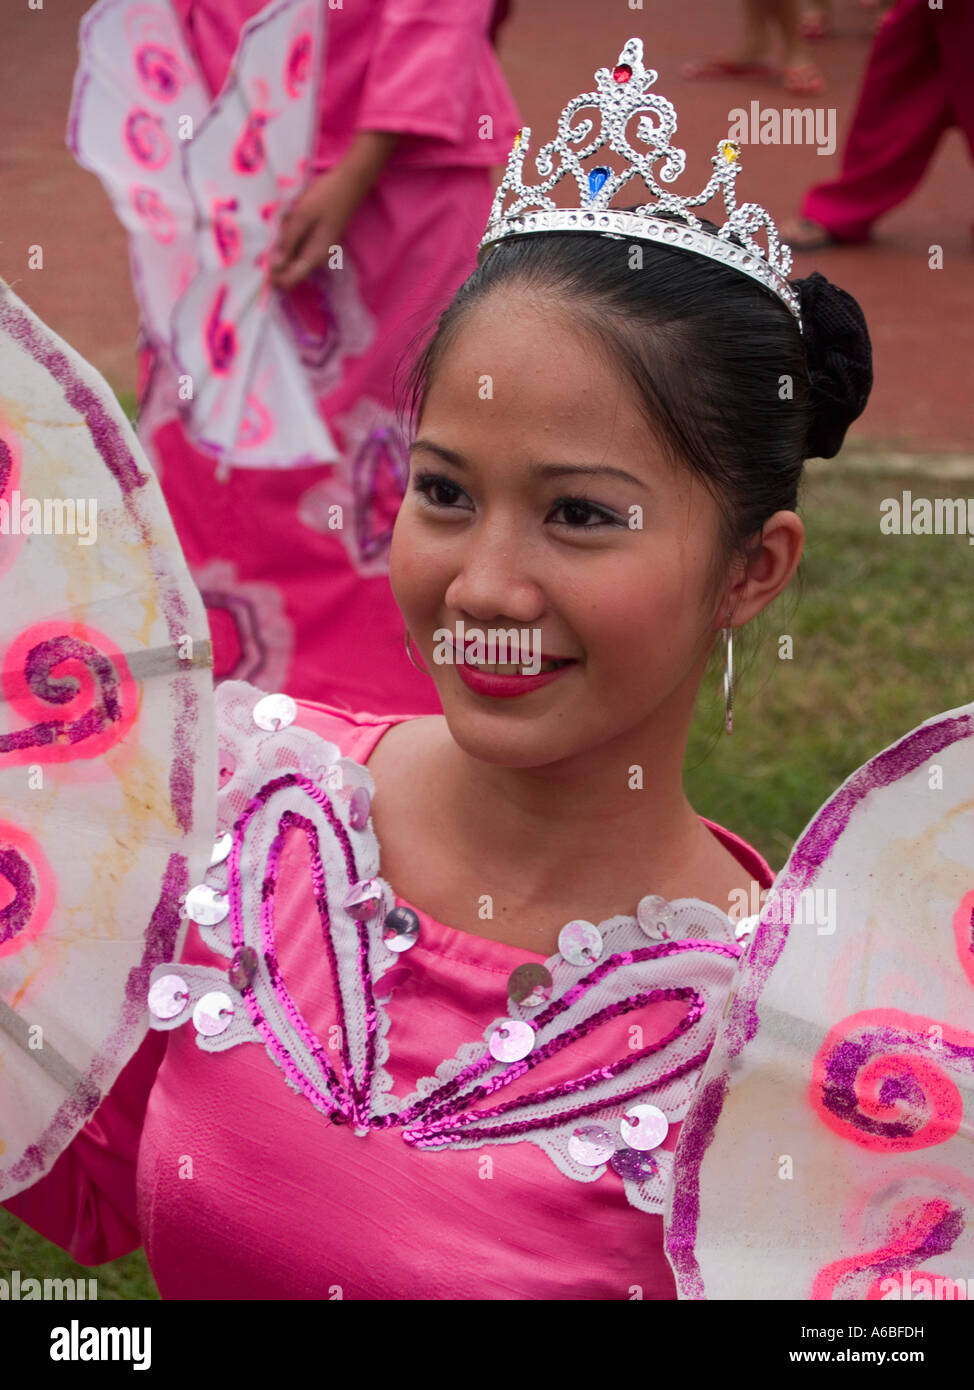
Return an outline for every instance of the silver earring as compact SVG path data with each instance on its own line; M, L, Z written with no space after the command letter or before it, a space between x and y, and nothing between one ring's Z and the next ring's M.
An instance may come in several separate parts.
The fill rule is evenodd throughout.
M733 694L734 690L733 675L733 628L728 626L722 629L725 646L725 661L723 677L723 683L725 710L725 730L727 734L732 734L733 718Z
M422 674L428 676L430 673L423 667L418 664L413 655L410 645L410 635L407 629L404 633L404 643L407 656L413 666Z

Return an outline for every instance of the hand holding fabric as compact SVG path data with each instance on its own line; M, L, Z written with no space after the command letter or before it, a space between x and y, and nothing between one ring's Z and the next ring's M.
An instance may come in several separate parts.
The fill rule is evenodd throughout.
M399 137L397 132L364 131L357 135L345 156L338 165L313 179L282 219L280 234L271 265L271 281L278 288L287 291L327 259L331 247L337 244L352 214L366 195L392 153Z

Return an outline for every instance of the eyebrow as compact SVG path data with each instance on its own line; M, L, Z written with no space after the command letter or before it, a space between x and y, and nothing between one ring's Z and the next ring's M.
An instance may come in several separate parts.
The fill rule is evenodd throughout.
M572 475L598 475L618 478L643 489L648 490L645 483L621 469L603 465L576 465L547 463L531 465L529 471L534 477L551 478ZM424 439L416 439L410 447L410 452L414 449L422 449L435 454L464 472L467 468L467 462L464 456L453 450Z

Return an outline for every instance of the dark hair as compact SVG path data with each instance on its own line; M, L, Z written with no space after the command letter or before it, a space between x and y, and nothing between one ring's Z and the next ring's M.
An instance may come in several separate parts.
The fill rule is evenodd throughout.
M415 363L406 383L406 406L417 422L439 363L473 306L497 288L518 284L559 294L585 328L598 336L634 383L650 424L668 451L695 470L721 504L722 546L717 568L721 570L775 511L795 508L804 459L837 454L849 424L863 411L872 382L871 353L866 324L856 300L818 274L792 283L801 296L804 337L792 313L776 296L739 271L688 250L577 232L549 232L510 237L492 245L439 319L435 333Z

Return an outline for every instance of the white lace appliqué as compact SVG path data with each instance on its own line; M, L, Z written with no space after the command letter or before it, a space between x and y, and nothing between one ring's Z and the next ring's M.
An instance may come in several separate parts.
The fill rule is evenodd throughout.
M513 1003L486 1028L482 1037L464 1044L405 1098L393 1097L388 1063L390 1022L377 984L401 959L383 940L384 919L395 906L395 893L379 875L379 849L368 812L375 786L366 768L342 755L336 745L293 723L268 732L254 721L257 704L276 699L242 682L225 682L216 690L221 776L215 861L189 906L206 943L229 962L226 970L180 964L155 967L150 986L151 1024L156 1029L172 1029L192 1018L199 1047L216 1052L243 1042L261 1042L292 1087L326 1116L352 1124L356 1133L394 1126L416 1147L437 1150L529 1141L542 1148L566 1177L591 1183L611 1166L622 1177L629 1203L649 1213L663 1212L673 1156L663 1148L642 1149L628 1112L639 1103L659 1108L672 1125L686 1116L741 956L732 921L714 906L691 898L669 903L666 936L649 936L635 917L616 916L597 925L603 943L594 962L576 965L557 953L544 962L552 979L547 998L535 1005ZM337 1059L304 1019L278 966L273 932L278 859L286 837L296 832L308 838L313 886L341 1015L341 1055ZM544 1064L600 1024L657 1000L684 1000L688 1013L665 1037L552 1084ZM535 1032L526 1056L514 1062L497 1061L488 1044L497 1030L512 1021ZM509 1099L508 1085L537 1068L535 1086Z

